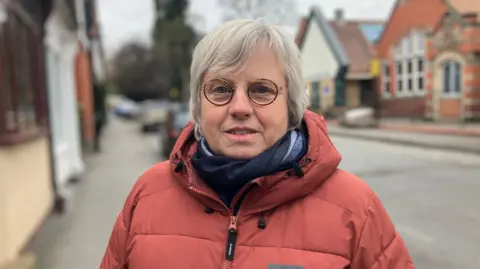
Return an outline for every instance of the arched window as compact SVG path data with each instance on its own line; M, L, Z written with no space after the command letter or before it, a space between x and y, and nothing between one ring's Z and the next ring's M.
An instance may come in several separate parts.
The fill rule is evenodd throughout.
M450 60L450 61L445 62L443 66L443 94L445 95L452 96L456 96L460 94L461 90L461 66L459 62Z

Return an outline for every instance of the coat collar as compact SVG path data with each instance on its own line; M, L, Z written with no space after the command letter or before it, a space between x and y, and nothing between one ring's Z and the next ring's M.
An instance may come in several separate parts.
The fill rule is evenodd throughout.
M308 149L307 153L300 162L301 173L293 173L296 171L286 171L277 173L273 175L257 179L251 183L255 185L242 204L242 209L252 213L267 211L295 199L306 196L317 188L335 172L341 160L341 156L331 141L328 135L326 123L323 117L310 111L306 111L303 119L306 125L308 136ZM188 189L196 198L200 199L202 203L216 210L226 210L220 199L196 174L190 162L191 159L197 148L196 141L194 137L194 126L193 122L189 122L180 135L169 158L171 170L182 185Z

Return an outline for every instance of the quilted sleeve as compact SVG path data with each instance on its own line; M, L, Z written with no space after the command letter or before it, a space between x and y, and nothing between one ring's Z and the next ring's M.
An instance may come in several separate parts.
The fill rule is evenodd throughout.
M113 228L109 241L108 245L101 263L100 269L126 269L125 263L126 249L127 242L129 235L124 223L123 214L123 210L118 217Z
M367 214L359 240L358 240L356 249L353 256L351 269L411 269L415 268L409 253L403 240L397 232L388 214L377 196L373 194L367 210Z
M119 214L113 227L105 253L100 266L100 269L128 269L128 253L127 249L130 238L130 228L135 208L140 198L143 187L142 178L140 178L135 184L127 197L123 207Z

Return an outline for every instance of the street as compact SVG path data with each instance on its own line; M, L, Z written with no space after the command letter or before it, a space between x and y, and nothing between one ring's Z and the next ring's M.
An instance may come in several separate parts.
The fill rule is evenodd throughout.
M380 197L391 216L399 232L406 241L417 268L424 269L471 269L480 267L480 156L401 146L343 138L333 137L333 141L343 155L341 167L362 177ZM139 132L139 127L133 122L127 122L111 117L109 125L104 134L102 154L87 158L88 172L76 188L74 200L69 213L63 216L53 216L48 218L29 248L38 254L39 269L75 269L98 268L106 246L113 224L128 192L140 174L158 161L158 152L157 139L154 135L145 136Z
M399 232L405 240L417 268L434 269L463 269L480 268L480 229L480 195L480 156L475 156L435 150L406 147L356 140L334 138L333 140L344 157L341 167L362 177L380 197L391 216Z

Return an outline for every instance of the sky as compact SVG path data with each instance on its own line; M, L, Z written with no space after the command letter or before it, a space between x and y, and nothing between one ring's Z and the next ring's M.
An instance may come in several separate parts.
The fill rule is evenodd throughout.
M149 43L154 19L153 6L153 0L97 0L99 13L100 26L103 34L105 50L108 57L112 56L124 43L133 40ZM390 13L395 0L296 0L298 15L307 15L311 6L315 5L321 8L323 12L328 18L332 18L336 8L343 8L344 12L346 18L379 19L387 19ZM209 31L222 22L222 11L217 4L217 0L190 0L189 12L197 17L196 22L196 28L205 31Z

